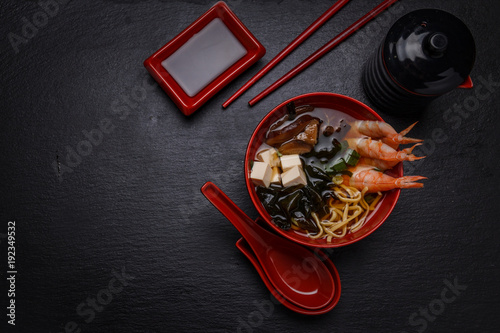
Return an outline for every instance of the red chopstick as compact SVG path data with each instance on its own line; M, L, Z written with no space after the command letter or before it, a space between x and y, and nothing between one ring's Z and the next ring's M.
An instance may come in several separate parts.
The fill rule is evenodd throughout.
M286 47L279 53L265 66L236 92L225 102L222 104L223 108L227 107L256 82L261 78L278 63L282 60L326 22L346 4L351 0L339 0L326 11L315 21Z
M250 107L254 105L269 94L301 72L334 48L353 33L378 15L398 0L386 0L384 1L346 29L299 64L251 100L249 102Z

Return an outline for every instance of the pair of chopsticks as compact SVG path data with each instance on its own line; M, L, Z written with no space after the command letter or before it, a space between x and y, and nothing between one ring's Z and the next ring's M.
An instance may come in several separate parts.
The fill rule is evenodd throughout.
M316 51L279 79L251 100L248 105L252 106L304 70L338 45L347 38L382 12L398 0L385 0L361 18ZM317 30L346 4L351 0L339 0L324 13L277 55L265 66L225 102L222 106L225 108L230 104L261 78L270 70Z

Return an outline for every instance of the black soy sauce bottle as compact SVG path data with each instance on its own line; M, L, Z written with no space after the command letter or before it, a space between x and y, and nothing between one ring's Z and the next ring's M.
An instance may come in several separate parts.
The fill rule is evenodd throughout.
M475 44L472 34L463 22L448 12L435 9L420 9L407 14L399 19L390 29L384 40L375 54L365 65L362 79L364 90L373 104L381 111L396 115L415 115L424 109L434 99L456 88L472 88L472 82L469 76L475 60Z

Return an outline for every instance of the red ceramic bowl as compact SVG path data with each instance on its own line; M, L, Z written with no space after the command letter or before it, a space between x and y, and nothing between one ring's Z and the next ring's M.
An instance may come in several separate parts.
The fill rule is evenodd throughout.
M382 225L392 211L400 195L400 189L393 190L386 192L374 211L370 213L369 217L365 224L361 229L354 233L349 233L342 238L334 239L329 243L324 239L311 239L304 233L291 229L287 231L280 228L273 223L271 218L260 201L255 190L255 186L250 178L251 167L251 163L255 158L257 150L265 140L266 133L270 125L282 117L287 113L286 108L286 104L293 101L296 106L307 105L317 107L334 109L348 114L357 119L364 120L373 120L384 121L375 111L364 104L356 100L346 96L330 93L310 93L304 95L298 96L282 103L276 107L265 116L254 131L248 145L245 157L245 167L246 183L251 199L262 218L270 225L272 229L286 238L303 245L315 247L330 248L338 247L348 245L360 240L369 235ZM385 172L394 177L401 177L403 174L403 165L400 163L392 169Z

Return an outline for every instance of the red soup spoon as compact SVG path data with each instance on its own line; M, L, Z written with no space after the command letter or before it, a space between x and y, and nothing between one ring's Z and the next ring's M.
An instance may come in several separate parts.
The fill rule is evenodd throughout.
M289 301L302 308L313 310L321 309L328 305L334 297L335 291L335 285L331 273L322 261L312 252L301 246L268 231L258 225L237 206L214 183L208 182L201 187L201 191L206 197L238 230L249 244L262 267L269 280L278 293Z

